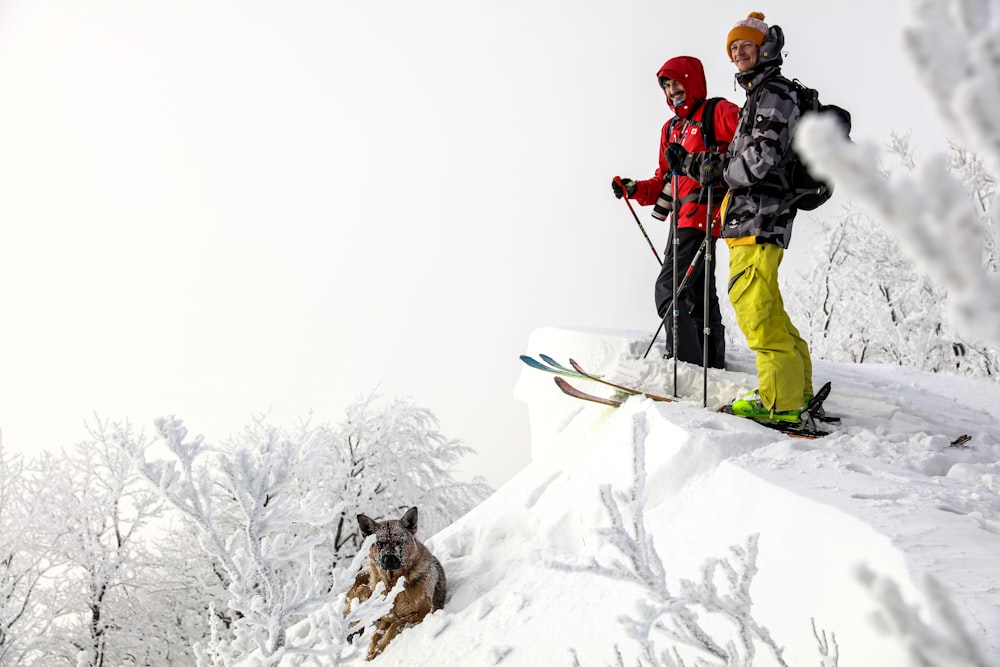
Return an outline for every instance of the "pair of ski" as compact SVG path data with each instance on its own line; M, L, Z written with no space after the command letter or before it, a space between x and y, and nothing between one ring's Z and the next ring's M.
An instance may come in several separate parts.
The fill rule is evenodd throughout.
M540 354L541 362L527 355L521 355L521 360L530 367L556 375L555 382L565 394L579 399L613 407L620 407L628 396L639 395L658 401L674 402L680 399L654 394L611 382L599 375L590 373L570 358L571 368L563 365L546 355ZM827 415L823 409L823 403L831 390L831 385L828 381L809 403L805 412L807 418L812 424L804 429L799 425L754 420L763 426L777 430L793 437L813 439L829 434L815 427L815 422L840 423L840 417ZM569 383L565 377L594 381L615 389L619 393L619 398L608 398L584 392ZM971 439L971 435L963 434L951 441L950 446L959 448L964 447ZM732 414L725 405L719 412Z
M642 395L654 400L672 402L677 399L646 392L609 381L600 375L594 374L584 369L573 359L569 360L572 367L566 367L545 354L540 354L541 363L528 355L521 355L521 360L532 368L556 374L555 382L563 392L575 397L596 402L613 407L619 407L629 395ZM606 398L581 391L566 381L564 377L594 381L616 389L624 398Z
M627 397L637 395L663 402L674 402L680 399L655 394L609 381L601 376L589 372L572 359L569 360L571 368L563 365L543 353L539 361L527 355L521 355L521 360L527 365L535 369L555 374L555 383L563 393L575 398L616 408L621 406ZM840 421L839 417L827 416L821 407L831 389L831 385L828 381L816 394L800 416L800 422L796 424L784 422L753 420L762 425L794 437L813 439L830 434L818 428L816 422L836 423ZM616 390L620 396L609 398L584 392L568 382L566 377L598 382ZM720 412L732 414L725 406Z

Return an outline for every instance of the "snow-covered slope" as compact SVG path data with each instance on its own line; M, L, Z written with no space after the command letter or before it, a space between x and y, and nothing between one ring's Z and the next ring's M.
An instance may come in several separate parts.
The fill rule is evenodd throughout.
M710 558L732 563L736 572L753 576L749 589L753 618L768 631L789 665L833 665L831 635L836 637L840 665L907 665L907 644L874 621L895 585L937 632L946 626L927 612L942 601L924 581L929 575L942 587L978 651L967 664L990 664L1000 653L1000 427L988 410L1000 402L997 383L925 374L901 368L816 363L815 380L834 382L826 410L846 415L836 433L816 441L793 439L747 421L702 408L702 369L678 365L679 394L692 399L672 404L631 397L619 410L564 397L548 374L525 367L514 393L527 404L532 433L532 464L463 519L426 541L448 571L449 595L446 607L394 640L376 665L605 665L635 662L643 647L624 628L622 616L637 616L637 600L655 601L656 582L645 586L601 573L602 568L620 573L635 567L636 553L626 557L612 540L628 537L630 497L644 505L644 522L663 567L660 592L692 603L709 595L704 587L686 592L682 580L703 584L702 567ZM575 359L593 370L638 378L649 391L671 393L673 363L638 360L649 340L646 333L577 331L546 328L533 333L525 353ZM727 371L710 371L708 404L711 409L756 386L752 357L735 355ZM699 619L721 645L733 634L729 620L702 608ZM781 664L759 641L754 665ZM612 530L610 508L624 512L625 530ZM746 609L746 596L738 592L721 602ZM948 446L962 432L973 436L966 449ZM679 655L692 665L696 650L681 648ZM653 631L657 651L672 643ZM603 386L576 381L584 389L601 394ZM723 595L729 586L720 574L713 579ZM935 643L927 630L916 629L924 642ZM916 614L902 610L902 618L917 621ZM602 499L602 488L621 493Z

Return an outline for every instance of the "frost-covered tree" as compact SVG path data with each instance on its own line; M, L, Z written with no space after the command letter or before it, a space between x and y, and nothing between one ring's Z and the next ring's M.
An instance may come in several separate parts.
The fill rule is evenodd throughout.
M189 435L179 419L158 420L154 438L134 431L131 425L99 423L89 430L92 438L58 454L47 452L33 458L8 457L0 446L0 665L233 665L250 658L254 664L276 664L292 656L301 664L335 665L358 652L344 641L352 625L367 626L388 611L394 593L374 597L344 616L344 597L365 556L363 540L355 536L357 513L388 514L418 504L431 533L455 520L491 492L483 482L461 483L451 477L450 467L470 449L442 435L432 414L404 399L380 406L373 394L351 406L344 423L334 427L304 422L289 430L270 425L260 416L237 435L214 447Z
M493 492L481 479L466 484L453 478L451 468L472 450L461 442L444 436L433 413L416 405L410 398L396 398L384 404L376 393L372 392L356 400L347 410L346 418L336 427L318 429L317 434L321 444L322 478L327 481L332 496L343 500L344 504L335 521L332 539L329 545L331 562L335 564L352 559L364 538L358 528L356 517L360 512L376 518L395 517L414 505L420 507L421 525L425 535L431 535L452 523Z
M967 174L953 174L945 157L937 156L917 165L909 177L892 179L881 177L877 148L869 145L852 144L841 137L833 120L811 117L802 121L795 143L816 174L830 179L868 212L874 220L892 230L916 269L943 287L957 328L994 349L1000 348L1000 275L996 270L997 227L991 222L996 219L997 200L970 196ZM904 40L916 71L929 92L928 100L963 146L981 156L989 174L1000 174L1000 122L995 111L1000 105L1000 4L983 0L909 0L911 24L904 32ZM974 191L986 192L993 186L985 181L974 181Z
M919 271L890 230L852 203L848 203L832 224L823 220L824 235L812 252L812 267L805 275L790 282L791 306L816 356L836 361L893 363L930 371L943 371L976 376L994 376L1000 373L1000 351L967 338L956 330L945 307L946 291L941 284ZM951 161L953 173L962 175L972 198L983 203L993 196L993 183L973 156L955 145ZM887 152L907 171L913 170L915 163L909 137L893 135ZM992 247L983 249L985 266L996 266ZM886 169L881 177L889 178L892 170Z
M228 664L244 656L258 654L265 664L277 664L297 643L289 638L287 628L330 600L326 566L311 559L313 549L323 540L319 530L332 520L338 504L318 490L302 490L300 483L315 465L317 450L314 439L296 443L276 429L262 431L263 441L239 442L226 451L210 449L200 437L191 438L180 420L167 418L157 421L158 444L165 445L173 458L164 460L147 460L148 443L124 431L119 434L120 445L132 455L139 469L153 482L166 499L198 527L200 545L223 570L229 595L227 605L232 614L223 625L215 624L213 640L201 653L219 664Z
M53 619L53 610L46 595L47 578L60 564L53 556L53 549L67 536L63 512L57 511L46 488L44 467L21 456L9 457L0 445L0 665L30 664L38 657L37 646L48 635Z
M169 550L155 544L165 533L156 522L164 506L119 450L100 434L103 427L96 427L95 439L58 454L49 452L27 459L0 460L0 548L4 549L0 572L0 624L0 665L191 664L190 645L204 625L191 623L186 611L198 598L189 587L175 584L193 565L189 554L173 559L164 556ZM187 627L179 620L187 615Z
M432 532L459 518L490 491L481 481L466 485L451 478L450 466L470 449L442 435L431 412L399 399L380 409L373 394L349 407L345 422L337 427L302 422L290 430L271 425L261 415L235 437L211 447L200 437L191 437L181 421L171 417L156 421L156 437L151 442L124 429L117 434L118 443L165 498L196 530L201 548L214 565L207 578L226 589L222 600L208 599L211 637L194 648L198 664L230 665L251 657L255 664L276 664L294 656L295 660L317 659L319 664L334 664L353 650L345 641L350 623L367 624L380 616L392 599L376 596L343 619L343 597L361 564L363 539L355 538L357 513L391 512L417 504L428 517ZM326 647L321 657L313 653L318 637ZM157 450L167 455L153 458Z
M130 462L106 435L103 424L91 430L92 440L78 444L59 458L43 457L48 499L64 516L65 534L57 541L46 546L43 556L56 564L45 587L53 623L45 641L35 644L41 655L37 664L52 664L59 662L97 667L133 663L137 655L149 655L159 643L137 619L147 617L149 610L142 607L138 593L157 580L153 565L155 559L151 538L155 522L162 515L163 503L131 467Z

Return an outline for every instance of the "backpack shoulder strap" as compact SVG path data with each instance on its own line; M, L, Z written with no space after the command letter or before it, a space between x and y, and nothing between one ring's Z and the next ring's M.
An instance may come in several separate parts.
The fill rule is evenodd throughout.
M722 97L713 97L705 101L701 120L700 124L702 129L703 141L705 145L709 150L713 150L719 146L714 128L714 114L716 106Z
M670 120L668 124L667 129L666 137L667 141L671 141L674 128L680 116L674 115Z

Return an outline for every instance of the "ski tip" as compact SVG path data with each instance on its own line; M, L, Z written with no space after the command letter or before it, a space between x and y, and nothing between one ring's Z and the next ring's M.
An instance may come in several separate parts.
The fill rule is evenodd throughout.
M949 446L954 447L965 447L967 443L971 440L971 435L967 434L963 434L958 437L951 442Z
M531 368L541 371L552 373L559 373L564 372L559 369L553 368L528 355L521 354L519 358L524 363Z
M569 374L576 374L573 369L559 362L551 356L544 354L539 354L539 356L543 362L554 368Z
M568 382L562 377L556 376L554 380L556 384L562 392L575 398L616 408L622 404L622 401L589 394L578 389Z
M542 364L532 357L522 353L519 357L520 360L527 365L533 368L540 369L544 369Z

